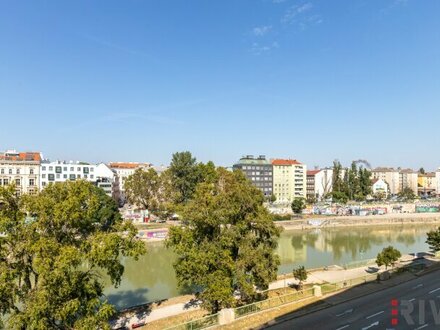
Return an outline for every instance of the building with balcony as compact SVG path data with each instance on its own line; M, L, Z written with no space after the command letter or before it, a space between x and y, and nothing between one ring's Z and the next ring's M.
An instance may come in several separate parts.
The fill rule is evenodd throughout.
M266 198L270 198L273 192L272 188L273 180L273 168L271 162L267 160L265 156L261 155L257 157L251 155L247 155L242 157L237 163L233 165L233 169L242 171L255 187L259 188L263 193Z
M296 198L307 198L307 169L305 164L303 164L296 160L288 159L272 159L273 173L273 194L275 195L277 203L291 203Z
M434 172L430 173L418 173L418 195L423 197L434 196L437 194L437 183L436 174L437 173Z
M5 186L10 184L14 184L16 189L17 194L34 194L38 192L40 185L40 165L42 157L40 152L18 152L14 150L10 150L0 153L0 185Z

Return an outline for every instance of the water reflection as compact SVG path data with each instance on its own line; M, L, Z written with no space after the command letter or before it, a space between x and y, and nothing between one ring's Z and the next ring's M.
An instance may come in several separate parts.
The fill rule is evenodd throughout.
M358 260L374 258L383 247L392 245L404 253L427 251L426 238L426 232L437 227L436 225L416 225L412 226L393 226L330 228L305 231L285 231L281 235L277 252L281 259L280 274L290 272L298 265L304 265L307 269L336 264L343 264ZM177 282L172 265L175 259L175 255L164 247L163 243L148 243L148 253L137 262L129 258L123 260L125 271L123 279L119 288L113 289L109 282L106 291L109 301L115 304L118 308L122 308L171 297L184 293L177 289Z

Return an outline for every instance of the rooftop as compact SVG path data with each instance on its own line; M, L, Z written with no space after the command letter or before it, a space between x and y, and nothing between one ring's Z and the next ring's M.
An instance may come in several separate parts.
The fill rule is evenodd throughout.
M290 159L273 159L272 161L272 165L281 166L299 165L303 165L299 161Z
M0 153L0 160L13 161L34 161L39 162L42 160L41 153L39 152L23 152L9 151L5 151L7 152Z
M109 165L110 168L130 169L135 169L139 167L149 167L152 165L148 163L129 162L113 162L109 163Z
M321 171L322 170L318 169L316 170L309 170L307 171L307 175L315 175Z

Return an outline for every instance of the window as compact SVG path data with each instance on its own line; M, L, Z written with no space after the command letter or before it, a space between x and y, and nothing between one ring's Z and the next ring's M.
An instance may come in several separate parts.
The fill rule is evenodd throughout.
M46 182L42 182L42 186L46 186Z
M89 168L88 167L84 167L83 169L83 173L88 174L89 172Z
M67 179L67 174L64 174L63 177L65 179Z
M33 175L34 173L34 169L32 168L30 168L30 175Z
M88 176L87 175L86 173L84 176L84 177L86 180Z
M15 180L16 186L20 186L21 184L20 179L17 179Z
M94 177L93 173L91 176L90 174L90 178L93 179Z
M79 167L77 167L77 171L81 171L81 168Z
M67 171L67 167L64 167L63 170L66 171Z
M8 185L9 184L9 180L8 179L4 179L3 181L4 185Z
M9 169L9 174L12 174L12 169Z
M75 174L70 174L69 179L72 181L74 181L76 178Z
M33 179L29 179L29 186L34 186L35 184L35 180Z
M53 171L53 166L49 166L49 171Z
M77 177L79 180L81 177L81 175L78 174Z
M42 174L42 178L45 179L46 178L46 174Z
M2 167L1 172L1 174L4 174L4 169Z
M42 171L46 171L46 166L42 166Z
M94 168L92 166L90 169L90 172L94 172Z
M57 173L56 176L57 180L58 179L60 178L60 174Z
M62 171L62 167L58 166L56 167L55 168L55 172L57 173L61 173Z
M70 167L70 171L74 171L74 167Z
M48 174L48 180L50 181L54 181L55 179L55 175L53 174Z

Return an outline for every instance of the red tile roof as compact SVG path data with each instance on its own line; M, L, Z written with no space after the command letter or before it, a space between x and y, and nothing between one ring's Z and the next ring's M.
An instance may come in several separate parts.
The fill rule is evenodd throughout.
M41 154L38 152L19 152L21 153L13 154L1 153L0 156L0 160L19 161L41 161Z
M316 170L309 170L307 171L307 175L315 175L321 171L320 169Z
M272 165L284 166L295 165L302 165L301 163L296 160L286 159L273 159L272 161Z
M110 168L114 168L131 169L135 169L139 167L150 166L150 164L145 163L141 163L121 162L117 162L115 163L110 163L109 166Z

